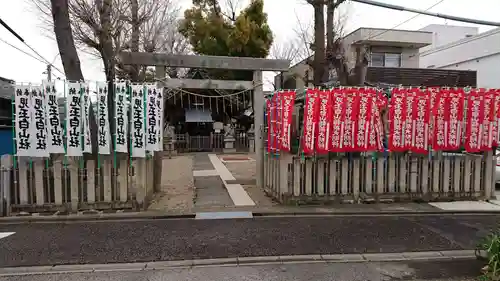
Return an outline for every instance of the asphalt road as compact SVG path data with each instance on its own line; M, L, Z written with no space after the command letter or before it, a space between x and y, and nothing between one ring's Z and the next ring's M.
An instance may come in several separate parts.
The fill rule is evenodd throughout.
M451 281L472 281L477 277L481 264L475 261L451 261L435 263L429 262L367 263L352 263L348 264L336 263L327 264L323 263L266 265L207 267L181 268L165 270L150 270L135 272L105 272L40 275L0 277L0 281L61 281L65 280L82 281L96 281L100 280L119 281L130 281L143 280L158 281L162 280L203 281L230 281L237 280L260 281L332 281L369 281L373 280L380 281L422 280Z
M468 216L441 216L411 217L398 216L390 217L379 216L365 217L264 217L249 219L217 220L200 220L186 219L164 220L80 222L66 223L0 224L0 232L15 232L15 234L0 240L0 267L70 264L138 262L231 257L306 254L319 254L395 252L474 249L479 239L487 234L489 229L495 229L500 221L500 215Z

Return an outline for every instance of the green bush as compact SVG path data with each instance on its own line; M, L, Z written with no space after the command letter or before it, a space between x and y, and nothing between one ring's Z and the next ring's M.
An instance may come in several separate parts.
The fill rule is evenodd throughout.
M483 269L483 280L489 280L496 281L500 280L500 229L496 232L491 234L485 238L478 248L479 252L477 255L485 259L487 264Z

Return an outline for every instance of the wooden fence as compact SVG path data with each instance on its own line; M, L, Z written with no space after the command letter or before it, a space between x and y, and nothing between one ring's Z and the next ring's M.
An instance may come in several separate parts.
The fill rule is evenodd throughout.
M161 182L161 159L162 155L158 153L154 157L130 160L125 154L118 156L116 162L112 156L100 156L99 160L95 155L84 158L68 157L52 157L46 160L32 160L18 157L15 162L12 156L6 154L2 158L2 167L1 180L3 188L3 197L7 203L2 206L6 212L69 212L89 210L142 209L146 207L151 196Z
M429 156L390 153L376 159L369 156L350 157L346 156L332 156L304 157L283 153L279 155L265 154L264 166L265 191L281 203L292 203L299 204L329 202L341 202L358 203L392 201L435 201L489 199L493 196L494 188L495 159L492 152L479 155L440 152Z

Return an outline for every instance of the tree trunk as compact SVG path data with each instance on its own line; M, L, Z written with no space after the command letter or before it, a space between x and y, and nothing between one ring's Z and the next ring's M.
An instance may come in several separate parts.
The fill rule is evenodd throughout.
M314 9L314 49L313 72L313 85L318 86L323 82L325 70L325 30L324 9L324 5L323 1L315 1L313 5Z
M102 57L105 71L106 79L108 83L108 113L111 132L115 132L114 107L114 82L116 71L115 67L116 65L113 41L111 34L112 30L111 17L113 0L97 0L99 11L100 21L102 29L99 35L99 41L101 46L100 53Z
M54 31L59 51L65 74L67 80L79 81L84 79L81 69L80 63L74 40L70 23L68 4L68 0L51 0L51 9L54 26Z
M66 80L75 81L82 81L84 80L79 59L74 40L71 27L68 6L68 0L51 0L51 9L54 26L54 31L58 47L66 78ZM92 106L91 105L89 113L89 120L91 136L91 141L94 153L97 152L97 134L98 130L95 117Z
M131 24L132 28L131 37L131 51L134 52L139 52L139 44L140 28L139 15L138 17L139 9L138 0L131 0L131 14L132 20ZM139 77L139 69L137 65L133 65L131 68L131 72L130 74L131 80L137 82Z

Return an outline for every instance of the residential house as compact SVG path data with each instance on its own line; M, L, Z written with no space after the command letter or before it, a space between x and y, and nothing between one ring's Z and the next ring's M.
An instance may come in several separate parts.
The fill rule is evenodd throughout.
M428 31L420 31L370 28L360 28L343 37L343 42L350 69L355 65L356 47L361 46L368 46L369 58L369 65L366 79L367 83L399 84L417 86L435 86L455 84L459 84L475 80L475 73L469 72L430 71L420 69L420 49L433 44L433 33ZM294 89L312 86L313 69L304 60L291 67L288 71L275 76L275 82L276 89ZM329 73L331 82L336 82L336 77L335 69L331 69Z
M500 88L500 81L498 73L498 67L500 64L500 27L486 32L470 36L466 35L456 40L443 45L439 45L434 48L421 51L420 56L420 66L424 68L429 68L443 70L469 70L477 72L477 86L488 88ZM440 36L439 29L435 33Z

